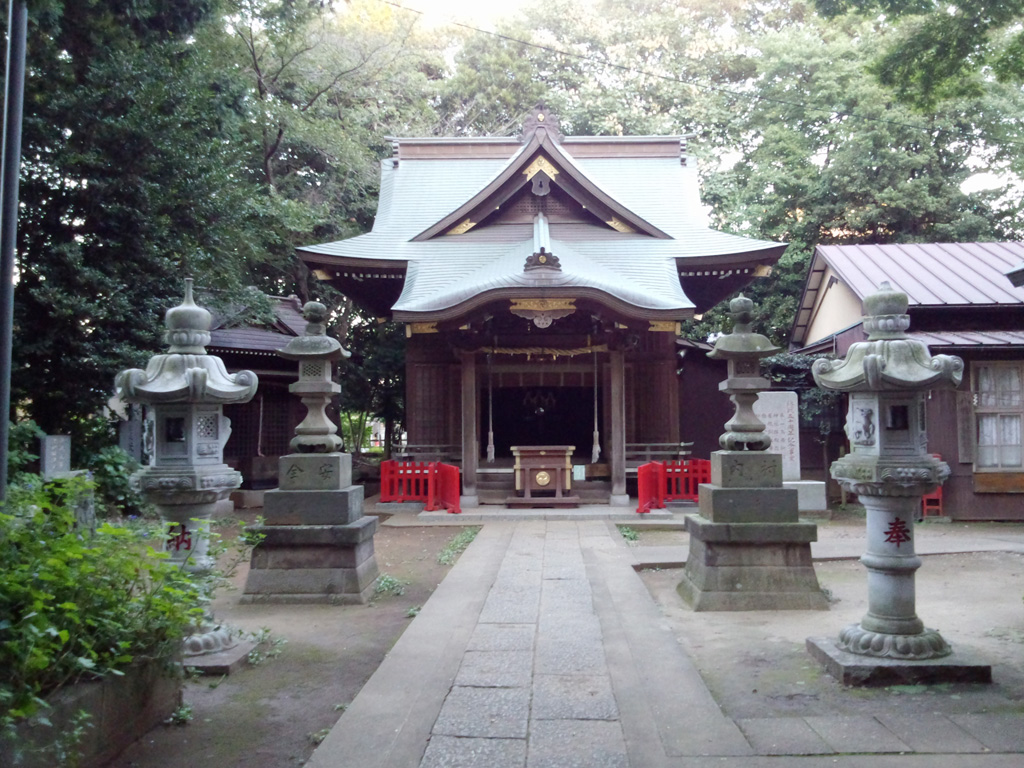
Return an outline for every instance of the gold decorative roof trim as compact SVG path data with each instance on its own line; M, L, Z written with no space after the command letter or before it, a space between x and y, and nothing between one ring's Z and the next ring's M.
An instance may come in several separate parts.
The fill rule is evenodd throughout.
M538 172L543 171L549 177L553 179L560 173L549 160L541 154L522 172L526 175L528 181L532 179Z
M575 299L569 298L538 298L536 299L510 299L511 304L510 309L512 312L529 310L545 312L559 310L576 310Z
M406 336L409 337L415 334L434 334L438 333L437 324L436 322L414 322L406 325Z
M760 264L755 267L753 274L754 277L766 277L772 275L773 267L770 265Z
M616 217L612 215L612 218L604 223L607 224L618 232L627 233L634 233L636 230Z
M461 235L468 231L477 224L468 218L461 223L452 228L446 232L446 235Z
M679 335L681 331L680 323L672 321L659 321L651 320L649 323L649 331L654 332L670 332Z

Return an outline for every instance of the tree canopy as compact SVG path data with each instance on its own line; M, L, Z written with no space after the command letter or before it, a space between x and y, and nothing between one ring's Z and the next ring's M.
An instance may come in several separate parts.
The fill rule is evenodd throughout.
M816 7L827 18L854 11L900 22L894 38L874 62L873 69L882 83L895 89L896 93L923 108L930 108L945 98L977 95L983 91L982 79L993 77L1000 82L1024 82L1024 0L967 0L951 3L939 3L932 0L815 0Z
M817 244L1021 238L1021 197L1006 190L964 191L967 178L984 171L1009 180L1024 174L1021 0L986 0L945 7L921 0L733 0L711 5L699 0L543 0L500 22L496 32L423 28L418 15L376 0L333 3L314 0L33 0L31 14L17 271L14 394L18 407L48 431L66 430L107 401L115 371L138 364L158 348L162 311L177 301L186 273L230 302L247 286L327 302L335 324L364 361L368 386L348 384L354 403L391 421L400 407L400 342L389 329L357 319L347 298L312 280L294 253L295 245L339 239L367 230L376 208L379 160L390 153L389 135L513 135L536 103L545 102L559 114L567 134L689 134L712 227L792 244L771 277L755 282L750 292L761 306L758 330L785 342L810 255ZM713 311L688 330L698 337L722 329L722 315Z

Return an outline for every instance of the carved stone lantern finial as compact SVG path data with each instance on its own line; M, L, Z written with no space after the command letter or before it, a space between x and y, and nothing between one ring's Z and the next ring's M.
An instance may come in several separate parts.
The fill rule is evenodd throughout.
M928 453L925 417L925 395L929 390L955 388L961 383L964 364L958 356L932 355L925 343L906 335L910 325L907 296L884 281L876 292L864 299L866 340L852 345L844 360L817 360L811 370L819 387L849 393L846 429L852 452L832 464L831 474L846 490L857 494L867 513L867 553L860 559L868 570L868 612L860 623L843 629L835 646L841 651L862 656L918 661L948 656L952 650L937 631L925 628L915 611L915 571L922 565L914 550L914 523L923 494L932 492L949 476L949 465ZM835 655L828 642L812 640L809 645L816 654Z
M751 332L750 325L753 318L753 302L742 294L730 301L730 314L734 322L733 333L720 336L708 358L727 360L728 378L719 385L720 390L728 393L736 408L734 416L725 426L727 431L720 436L720 446L726 450L767 450L771 444L771 438L765 431L765 426L754 413L753 406L760 392L768 388L769 382L760 375L760 359L780 350L763 335Z
M296 437L289 442L293 450L300 453L332 453L342 449L342 440L337 435L337 427L327 415L326 410L332 398L340 392L340 386L332 381L333 362L350 356L349 352L343 349L339 341L326 335L327 307L321 303L312 301L303 305L303 315L307 322L304 335L293 339L277 353L282 357L299 362L299 380L289 386L289 391L299 395L307 410L307 415L296 429Z

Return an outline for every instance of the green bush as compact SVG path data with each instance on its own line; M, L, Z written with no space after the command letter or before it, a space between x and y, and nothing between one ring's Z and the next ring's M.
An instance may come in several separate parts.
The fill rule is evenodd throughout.
M106 446L91 456L87 464L88 469L92 472L95 489L98 515L106 517L115 516L153 516L155 512L130 485L130 476L141 467L135 460L117 446Z
M7 503L0 510L0 644L0 727L6 728L43 708L46 695L79 680L119 673L131 663L147 659L172 660L179 651L181 639L201 617L206 591L184 571L170 564L145 541L153 532L137 525L133 530L104 523L91 537L74 529L73 498L87 490L88 482L81 477L44 484L38 479L9 487Z
M28 465L39 458L35 450L38 446L38 441L45 433L31 420L24 420L17 422L9 422L8 445L8 477L13 479L18 473L28 469Z

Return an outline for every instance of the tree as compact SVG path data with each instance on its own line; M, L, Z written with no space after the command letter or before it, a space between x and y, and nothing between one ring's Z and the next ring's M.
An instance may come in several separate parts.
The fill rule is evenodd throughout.
M816 7L829 19L850 10L883 15L888 19L901 20L894 37L874 62L873 69L882 83L895 89L899 95L926 109L947 98L977 95L983 91L983 80L993 77L1000 82L1020 83L1024 78L1024 0L970 0L953 3L939 3L928 0L815 0Z
M712 220L720 228L791 243L771 279L755 282L748 293L762 307L759 330L780 344L786 343L810 256L817 244L993 240L1019 235L1020 202L991 192L965 193L960 186L969 176L982 170L1005 171L1007 166L1005 136L1022 128L1020 95L990 94L945 102L929 116L918 115L863 72L865 67L889 41L868 22L848 16L825 23L812 18L751 39L758 52L752 83L756 95L736 117L731 128L742 157L731 169L709 174L703 199L713 206ZM726 330L721 310L709 314L696 333Z
M404 419L404 363L405 343L404 326L395 323L379 324L372 319L359 316L352 322L348 338L348 348L352 354L351 358L340 366L342 390L341 401L343 411L361 413L383 420L385 426L385 456L390 458L390 450Z
M97 411L109 396L113 374L120 368L138 362L157 346L161 314L181 292L181 278L190 273L210 282L241 283L241 264L263 251L258 218L232 170L240 165L233 146L223 138L232 117L230 100L202 70L202 53L190 41L192 33L212 17L210 2L92 2L40 5L32 17L28 69L17 271L13 397L47 432L70 430L77 419Z
M314 294L345 314L345 300L322 286L310 286L294 245L352 234L368 225L375 202L378 159L391 151L384 135L434 121L428 102L431 59L417 47L406 15L357 1L338 8L313 0L99 0L68 3L41 0L33 7L26 115L16 310L14 400L47 431L75 431L80 419L99 410L109 397L115 371L140 364L159 347L162 313L180 298L182 277L191 275L225 306L252 301L243 291L249 283L274 294Z

